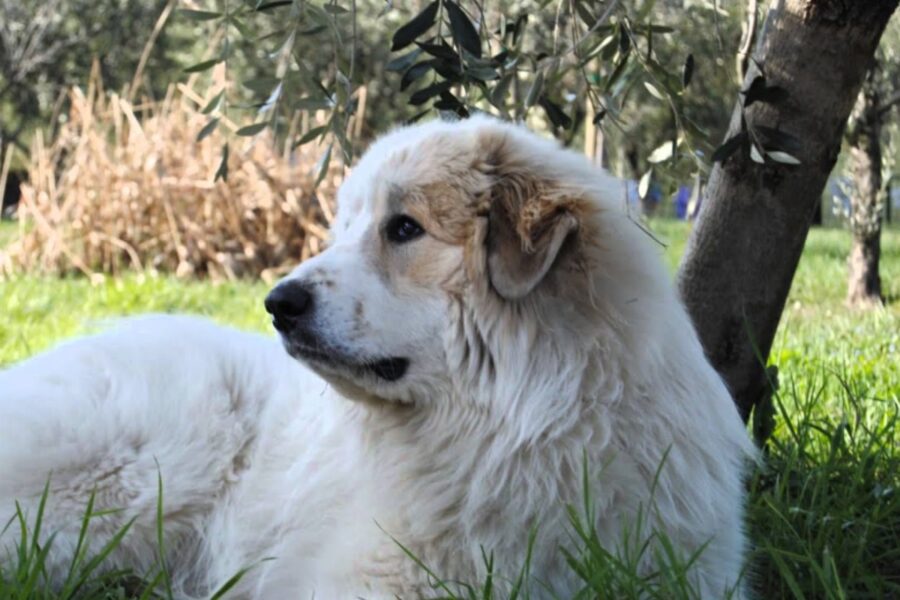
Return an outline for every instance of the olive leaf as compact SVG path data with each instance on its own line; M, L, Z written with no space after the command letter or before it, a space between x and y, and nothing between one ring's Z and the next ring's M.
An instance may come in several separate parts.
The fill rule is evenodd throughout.
M439 4L438 0L434 0L417 15L411 20L396 31L392 39L391 51L397 51L409 45L419 36L429 29L435 23Z
M766 151L767 156L776 162L783 164L794 165L800 165L801 161L790 154L787 153L787 152L775 150L777 151Z
M648 91L655 97L660 100L666 101L666 98L660 90L655 86L652 83L644 81L643 84Z
M542 70L539 70L536 74L531 86L526 96L525 103L525 109L529 108L535 104L542 93L544 80L544 74Z
M214 182L220 179L226 182L228 174L229 145L227 142L226 142L222 148L222 155L220 163L214 177Z
M293 145L295 148L307 143L319 137L328 129L328 125L323 125L311 129L298 139Z
M236 131L236 135L249 137L258 134L268 126L267 120L262 122L254 123L240 128Z
M695 62L693 54L688 54L685 60L682 73L682 84L683 88L687 88L691 82L694 72Z
M650 183L652 178L653 169L651 168L642 176L639 182L638 191L639 197L642 199L646 197L649 190Z
M482 57L481 44L481 40L476 29L466 14L456 3L451 0L444 0L444 5L446 8L454 41L461 47L477 58Z
M751 160L757 163L764 164L765 162L764 156L755 143L751 143L750 148L750 154Z
M417 48L390 61L385 65L385 70L391 72L400 72L404 71L414 63L422 53L421 49Z
M748 138L747 132L740 132L727 140L713 152L711 159L714 162L723 162L742 146Z
M196 137L196 141L198 142L209 136L217 127L219 123L219 118L212 118L207 123L200 131Z
M210 69L223 60L223 59L218 58L200 62L185 68L183 72L189 73L193 73L205 71Z
M651 163L659 163L667 160L674 155L678 142L673 139L662 144L651 152L647 159Z
M219 19L224 16L222 12L216 12L200 10L186 9L179 9L179 14L191 20L202 21Z
M409 68L404 74L401 80L401 85L400 87L401 91L405 91L411 84L426 74L434 65L432 61L425 61L416 64Z
M744 96L744 108L748 107L754 103L759 102L775 104L780 103L788 97L788 92L783 87L775 85L771 86L767 85L766 78L762 75L757 75L753 80L748 88L741 92Z
M412 94L410 98L409 103L416 106L421 105L433 97L440 95L441 93L449 90L454 83L450 81L441 81L428 86Z
M538 102L544 110L551 122L556 127L560 127L564 129L568 129L572 127L573 123L572 119L567 115L565 113L559 105L543 95Z

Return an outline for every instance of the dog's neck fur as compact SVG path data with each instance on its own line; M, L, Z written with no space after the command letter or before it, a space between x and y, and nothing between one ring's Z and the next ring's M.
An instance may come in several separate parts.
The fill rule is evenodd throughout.
M519 570L532 528L542 531L557 533L564 524L566 504L581 504L584 467L600 468L611 437L611 424L598 414L623 395L619 364L614 363L614 320L600 318L597 306L580 306L561 311L559 298L537 296L520 304L505 303L494 297L482 297L473 303L458 295L451 302L452 318L446 333L447 362L452 376L444 389L430 391L427 400L414 407L368 407L367 445L381 467L393 471L386 479L397 485L390 493L405 513L393 535L427 564L459 564L459 548L470 548L469 573L439 573L451 579L483 574L484 566L479 547L508 563L503 570L508 573ZM565 344L559 344L560 336L545 334L552 327L566 328ZM561 374L550 387L545 374L549 371ZM489 290L470 287L468 293L489 294ZM484 312L475 313L470 306L488 307ZM545 557L556 553L540 552Z
M680 307L658 260L640 244L620 242L637 250L627 257L605 254L605 246L618 247L615 237L642 235L627 219L599 221L581 224L579 246L556 264L540 287L523 300L512 302L499 298L480 269L484 262L478 237L466 253L466 267L448 287L448 324L444 330L447 377L415 395L413 406L367 407L367 423L362 428L377 477L382 478L386 502L381 513L396 520L378 522L428 566L454 565L458 572L438 574L451 580L477 582L486 576L483 552L494 553L496 570L509 576L521 570L532 527L537 529L530 573L537 577L572 577L570 571L560 566L560 531L568 530L566 505L582 508L584 486L589 482L594 522L599 536L611 544L619 543L623 527L642 539L656 523L635 521L642 510L651 510L658 476L668 506L704 507L709 501L704 485L685 479L684 461L703 462L716 485L740 487L739 462L750 450L728 403L719 402L721 386L692 355L681 356L669 340L686 340L691 335L689 319ZM426 575L395 547L391 546L404 581L428 582ZM720 436L724 455L707 454L707 445L690 442L702 435ZM706 542L714 527L691 531L696 548ZM397 589L400 597L415 596L429 589ZM665 471L669 447L680 444ZM623 358L641 364L640 370L621 362ZM665 411L653 404L666 400ZM560 589L571 589L567 580Z
M592 525L605 544L617 545L626 529L639 546L657 523L635 521L642 510L651 510L659 494L670 518L661 527L680 523L673 514L692 522L691 529L669 530L688 548L701 548L721 527L704 516L721 509L711 505L713 487L729 498L739 496L741 461L752 452L720 382L701 360L702 348L681 343L691 339L690 323L655 258L637 244L610 239L638 234L625 219L585 230L612 247L636 247L630 256L604 255L604 245L583 239L582 251L556 264L540 287L519 302L501 300L478 270L484 263L477 237L457 280L448 282L447 325L443 331L446 373L412 395L412 404L359 404L365 477L377 492L378 504L367 508L382 528L429 567L455 569L437 574L449 581L480 582L486 576L485 555L493 554L495 571L511 578L522 569L531 531L536 528L530 573L555 589L574 589L573 574L560 564L559 543L566 543L567 505L582 508L584 485L590 484ZM363 560L371 587L402 598L429 595L428 575L387 535ZM692 463L705 465L701 476L684 467ZM715 443L699 442L713 436Z

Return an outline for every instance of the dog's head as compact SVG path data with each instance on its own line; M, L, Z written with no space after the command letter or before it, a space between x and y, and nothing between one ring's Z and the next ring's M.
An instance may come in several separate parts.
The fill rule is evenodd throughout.
M417 403L465 380L489 381L513 366L512 353L526 352L535 332L526 334L523 326L548 328L555 335L579 336L581 307L592 301L587 246L597 241L593 216L603 209L587 191L598 186L598 170L554 143L514 126L483 117L456 123L435 122L396 131L374 143L341 187L331 243L324 252L300 265L270 292L265 303L289 353L308 364L347 396L358 399Z

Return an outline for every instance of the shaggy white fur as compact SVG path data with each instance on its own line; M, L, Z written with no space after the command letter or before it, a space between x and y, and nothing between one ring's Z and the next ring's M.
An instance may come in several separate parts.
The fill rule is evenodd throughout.
M132 518L136 521L110 562L145 570L156 560L157 476L163 478L166 551L179 597L204 597L244 566L256 565L233 592L237 598L412 598L430 595L429 577L404 554L400 542L446 580L476 582L486 574L482 551L493 552L500 587L520 571L531 529L536 530L530 570L532 597L568 597L579 585L558 548L571 545L565 506L582 506L582 473L586 471L599 538L611 551L625 554L656 532L663 532L685 557L702 549L689 575L703 598L742 597L744 469L755 452L723 383L707 360L659 258L659 249L624 213L621 185L582 158L514 125L478 118L455 124L436 122L395 131L373 145L341 189L333 243L324 253L300 266L284 283L300 282L313 292L310 321L279 323L286 351L274 339L242 333L189 317L154 316L125 321L111 331L79 339L0 372L0 526L13 514L16 499L32 515L49 476L51 492L43 531L56 534L48 564L57 581L69 567L87 497L96 492L96 510L122 509L93 518L90 537L95 549ZM386 233L401 213L423 228L402 244ZM0 563L18 538L13 526L0 536ZM401 371L378 371L378 359L406 360ZM654 568L652 550L641 562L646 573Z

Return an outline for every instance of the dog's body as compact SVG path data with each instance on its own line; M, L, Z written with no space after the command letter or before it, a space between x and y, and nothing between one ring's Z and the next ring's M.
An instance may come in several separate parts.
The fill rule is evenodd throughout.
M566 596L579 587L558 548L572 545L565 506L583 507L583 472L587 474L598 537L612 553L627 554L658 531L686 557L699 551L689 577L702 597L720 598L738 585L746 547L742 528L744 463L754 452L725 387L706 359L649 238L623 213L616 182L575 156L516 127L476 118L460 124L434 123L398 131L376 142L341 189L332 247L297 269L266 301L287 350L312 370L291 359L275 341L183 317L150 317L126 323L115 331L74 342L0 373L0 518L5 522L17 499L33 514L46 480L51 475L45 531L57 530L50 571L63 574L74 549L85 504L94 489L96 509L124 509L94 520L97 544L135 516L137 520L112 560L141 569L155 562L158 473L162 478L166 553L179 594L204 597L240 569L273 556L246 575L236 590L240 598L416 598L432 592L427 574L406 555L407 550L448 581L477 582L486 575L485 553L493 553L497 585L506 588L525 562L530 532L535 530L530 567L532 597ZM643 573L654 569L653 551L641 558ZM16 542L14 527L0 537L0 547Z

